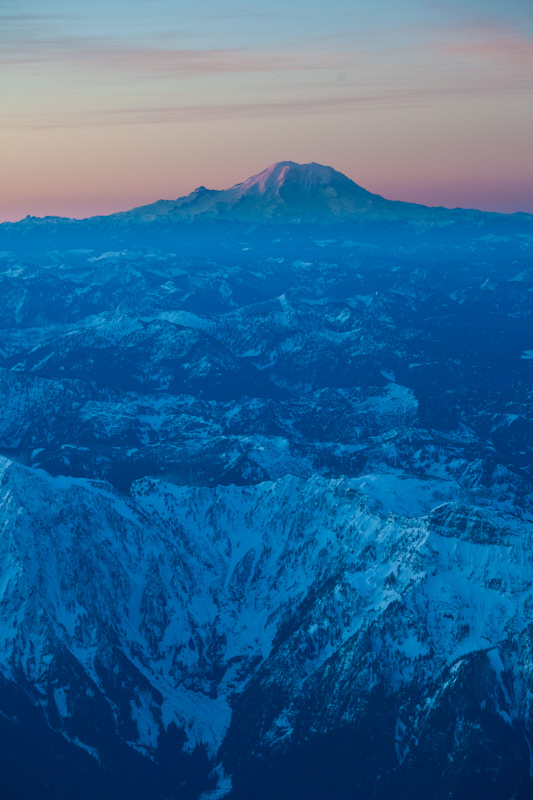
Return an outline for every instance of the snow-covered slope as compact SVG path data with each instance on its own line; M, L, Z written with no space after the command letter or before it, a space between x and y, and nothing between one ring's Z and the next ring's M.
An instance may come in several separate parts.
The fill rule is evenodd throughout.
M123 497L105 483L57 478L4 461L1 465L1 669L4 677L28 687L52 727L81 747L98 752L98 730L104 718L112 734L145 754L156 753L160 734L173 722L186 733L186 751L201 743L215 757L224 741L229 764L248 753L300 739L305 730L318 734L341 728L357 716L361 701L379 687L400 719L389 744L399 753L397 766L416 754L418 735L450 669L462 670L474 654L485 653L494 677L492 691L484 700L505 723L529 726L529 682L517 674L504 678L503 658L512 658L514 638L532 622L531 583L533 556L528 545L528 524L490 510L448 502L431 508L441 488L412 482L406 486L419 517L404 517L401 497L387 513L371 512L377 490L393 495L394 480L385 475L363 481L286 478L252 487L188 488L146 479L134 484L130 497ZM250 704L259 691L269 701L252 713ZM247 742L243 751L238 743L244 729ZM418 702L406 705L410 691Z
M128 212L117 220L136 218L148 221L166 217L174 220L193 218L218 218L247 221L324 221L340 220L372 210L387 210L387 201L363 189L341 173L332 168L313 163L301 165L288 161L274 164L243 182L226 190L218 191L199 188L189 195L176 201L163 201Z
M392 207L329 168L283 162L224 192L198 191L188 198L86 223L25 220L0 257L0 773L9 798L153 800L264 800L443 797L531 800L532 695L532 605L533 439L532 403L533 231L529 219L435 211L438 225L407 206Z

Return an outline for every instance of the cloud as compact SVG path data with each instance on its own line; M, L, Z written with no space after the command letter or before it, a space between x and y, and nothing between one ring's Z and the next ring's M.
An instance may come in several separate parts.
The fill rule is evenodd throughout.
M222 48L199 48L144 46L95 37L16 37L13 42L4 34L1 38L0 65L19 68L26 77L32 70L41 76L45 70L53 75L66 69L99 75L113 74L139 76L146 78L158 78L191 75L226 73L283 72L288 71L346 69L354 66L359 60L358 54L352 50L334 50L318 53L313 49L279 49L263 50L244 47Z
M401 107L460 103L464 97L526 94L532 90L533 40L514 26L484 22L455 22L432 29L424 23L402 26L384 25L379 34L375 31L314 33L300 39L297 46L202 48L164 46L164 38L151 37L142 41L97 36L43 35L43 29L30 30L15 23L16 35L0 31L0 65L10 68L7 74L25 81L23 93L17 84L17 102L4 107L4 124L13 127L47 128L188 122L192 120L324 114L367 107ZM195 84L183 84L185 78L197 78ZM52 102L39 102L48 91ZM136 101L126 107L134 89ZM85 97L82 89L88 85L90 90ZM156 95L161 103L149 103Z
M182 124L222 120L286 117L348 113L364 109L397 108L417 108L453 105L466 98L489 97L495 93L507 94L508 88L506 81L495 84L493 80L480 81L474 86L464 83L460 85L411 87L385 91L338 94L329 93L306 98L296 97L271 101L183 104L175 103L141 106L132 106L114 109L102 109L91 112L71 113L60 116L40 117L39 121L26 119L15 121L5 127L41 129L105 127L164 124ZM530 87L522 87L525 91Z
M500 29L489 28L472 31L466 36L460 36L452 40L441 42L439 46L440 52L452 55L462 55L471 58L499 64L503 63L514 64L533 65L533 39L519 33L511 29L507 31Z
M0 56L0 65L34 65L38 68L46 64L63 68L67 64L70 68L93 69L99 72L110 72L141 73L145 76L161 77L169 73L173 75L230 72L251 72L324 69L337 69L353 66L355 59L352 53L328 53L315 56L299 53L260 52L243 48L221 49L171 49L115 46L111 47L85 41L85 43L48 40L35 47L31 53L14 52Z

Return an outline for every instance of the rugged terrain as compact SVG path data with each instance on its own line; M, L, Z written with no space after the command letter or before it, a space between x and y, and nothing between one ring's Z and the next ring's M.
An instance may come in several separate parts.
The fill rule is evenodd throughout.
M533 551L531 544L533 483L533 217L426 208L377 198L330 168L283 162L222 193L200 188L185 198L93 220L31 219L0 226L0 643L0 774L11 798L223 798L459 798L530 799L533 795Z

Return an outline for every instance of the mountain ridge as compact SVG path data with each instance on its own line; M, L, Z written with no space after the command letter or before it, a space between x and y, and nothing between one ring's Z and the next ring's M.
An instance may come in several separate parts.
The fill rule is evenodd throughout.
M111 214L77 218L54 216L37 217L29 215L19 221L0 223L0 229L32 225L95 224L109 223L124 224L173 223L212 220L239 222L281 223L322 222L360 222L367 220L437 221L441 219L452 219L458 215L462 217L495 218L532 217L524 211L511 214L460 208L449 209L442 206L426 206L422 204L387 199L362 187L346 175L332 167L313 162L302 164L292 161L279 161L226 189L210 189L201 185L188 194L174 199L162 199Z

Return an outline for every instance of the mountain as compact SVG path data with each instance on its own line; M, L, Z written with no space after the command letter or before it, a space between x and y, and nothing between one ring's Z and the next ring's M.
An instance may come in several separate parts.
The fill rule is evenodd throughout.
M106 253L141 251L174 253L179 246L180 257L209 260L221 248L241 260L253 253L261 258L280 258L289 251L294 258L303 258L308 250L314 253L314 241L355 242L388 251L426 249L437 255L446 250L455 258L471 242L484 242L487 247L513 245L533 234L533 216L526 214L499 214L473 210L436 208L390 200L366 191L340 172L325 166L284 161L273 165L245 181L225 190L212 190L200 187L187 196L173 200L162 200L124 212L78 220L58 217L28 217L18 222L0 224L0 252L16 254L32 263L44 263L52 251L59 253L93 251L94 258Z
M532 606L533 394L533 226L529 217L431 210L442 222L421 221L418 208L402 204L402 218L385 218L388 204L329 168L283 162L224 192L195 191L190 197L90 221L26 220L0 229L0 392L0 771L4 793L11 798L153 800L292 800L475 797L528 800L532 797L533 679Z
M124 212L80 220L55 217L36 218L31 216L19 222L0 225L0 243L3 236L28 235L45 231L57 236L63 233L79 235L89 232L122 232L126 228L132 236L132 226L152 227L157 235L163 227L210 221L262 225L325 225L338 224L359 226L369 224L399 222L404 225L428 227L458 225L479 226L485 223L518 227L522 222L531 225L531 215L507 215L460 209L431 208L418 204L387 200L362 188L346 176L330 167L314 163L300 164L290 161L281 161L227 190L211 190L201 186L188 195L174 200L162 200Z
M314 163L302 165L289 161L274 164L245 181L226 190L218 191L200 187L189 195L174 201L161 201L112 217L117 222L134 220L148 222L163 218L173 221L200 219L222 219L246 222L259 221L282 222L324 222L350 219L365 213L384 213L395 204L365 190L341 173L331 168Z

